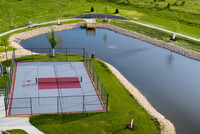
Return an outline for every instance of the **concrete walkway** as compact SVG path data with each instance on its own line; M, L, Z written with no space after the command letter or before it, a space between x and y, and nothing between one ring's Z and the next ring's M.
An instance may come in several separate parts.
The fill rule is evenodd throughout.
M189 39L197 41L200 41L200 39L198 39L188 36L178 33L176 33L172 31L171 31L157 27L149 25L135 21L131 20L127 20L127 21L131 21L130 22L138 24L144 26L148 27L159 30L170 33L174 34L175 33L175 34Z
M28 116L27 118L15 117L6 117L5 114L4 100L4 96L0 96L0 131L4 130L17 129L21 129L26 131L27 133L32 134L44 134L44 133L40 131L32 125L30 124Z
M139 22L131 20L127 20L125 21L129 21L133 23L134 23L148 27L160 30L166 32L174 34L175 33L175 34L180 36L183 37L196 41L199 41L200 43L200 39L199 39L185 35L178 33L176 33L172 31L171 31L157 27L149 25ZM16 29L11 30L0 34L0 37L8 34L13 32L21 30L26 29L29 27L27 26L25 27L24 27ZM48 24L53 23L59 22L58 21L57 19L56 21L52 21L36 24L35 25L35 26L39 26ZM71 18L73 19L68 19L60 20L60 22L72 20L82 19L80 18ZM82 20L91 21L96 19L98 18L93 18L89 19L84 19Z

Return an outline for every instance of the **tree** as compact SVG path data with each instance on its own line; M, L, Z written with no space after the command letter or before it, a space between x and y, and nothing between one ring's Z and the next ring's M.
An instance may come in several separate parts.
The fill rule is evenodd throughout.
M11 8L7 10L7 18L9 19L10 23L10 27L12 28L16 27L14 25L14 21L15 15L12 9L13 8Z
M51 34L49 35L47 35L48 40L51 45L51 46L53 50L53 58L55 55L55 51L54 50L57 44L58 40L57 36L55 34L55 30L54 32L53 28L51 28Z
M107 6L105 4L105 11L104 9L105 14L105 18L104 20L106 23L107 19Z
M91 10L91 12L94 12L94 7L92 5Z
M116 8L115 14L119 14L119 10L120 9Z

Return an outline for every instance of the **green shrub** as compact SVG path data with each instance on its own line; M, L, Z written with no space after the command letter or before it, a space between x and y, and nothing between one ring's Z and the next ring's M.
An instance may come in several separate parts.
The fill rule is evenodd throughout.
M94 8L92 6L91 8L91 12L94 12Z
M168 3L166 8L169 9L171 5L172 4Z
M183 1L182 1L181 5L184 6L186 2L185 0Z
M115 13L116 14L120 13L119 12L119 9L117 7Z

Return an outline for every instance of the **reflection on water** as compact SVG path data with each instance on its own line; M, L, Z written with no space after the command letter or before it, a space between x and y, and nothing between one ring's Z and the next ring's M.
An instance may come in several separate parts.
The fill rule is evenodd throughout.
M104 44L106 44L107 38L107 36L106 31L103 36Z
M110 31L102 29L96 29L92 31L83 29L75 29L73 30L64 31L57 33L59 40L59 48L65 47L72 48L85 48L89 54L95 53L97 57L109 63L117 68L134 86L138 88L143 95L147 98L154 107L168 119L174 123L178 134L200 134L200 62L184 57L183 56L145 42ZM45 35L41 35L24 41L20 44L25 48L30 47L41 48L51 48Z
M170 53L168 57L167 58L168 65L172 65L174 59L173 54L173 52L171 50Z
M87 28L86 31L86 35L89 36L95 36L96 34L96 29L94 28Z
M66 45L65 47L62 39L61 32L57 32L58 42L58 43L56 47L57 48L63 48L67 47Z

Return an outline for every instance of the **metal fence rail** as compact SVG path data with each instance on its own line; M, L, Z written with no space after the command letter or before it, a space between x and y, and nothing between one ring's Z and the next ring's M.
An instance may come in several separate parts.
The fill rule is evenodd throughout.
M14 98L5 98L5 101L11 101L12 103L12 107L8 107L7 112L6 110L6 115L31 115L37 114L56 113L62 113L81 112L86 112L101 111L105 111L103 108L104 103L99 102L99 100L96 95L78 95L76 96L63 96L43 97L34 97ZM76 100L75 102L71 102L70 100ZM85 101L87 100L92 100L90 101ZM96 109L94 108L98 108L98 110Z
M23 49L22 53L18 53L15 55L16 59L17 57L16 62L33 62L38 61L38 58L40 58L40 61L46 62L51 61L83 61L85 57L85 48L55 48L54 51L55 55L53 57L53 49L51 48L26 48L25 50ZM20 49L17 50L20 51Z
M12 60L11 58L10 72L8 76L7 84L5 92L5 98L7 98L11 97L10 94L11 96L11 91L13 79L14 70L15 64L15 52L13 49ZM5 111L7 111L10 103L10 100L9 99L5 99L4 101L5 105Z
M90 58L88 55L89 54L86 54L85 58L85 62L84 60L86 66L91 78L92 78L93 81L100 97L106 109L107 112L108 109L108 94L106 89L103 84L103 83L100 78Z
M59 96L53 97L40 97L18 98L13 98L11 95L14 69L15 65L15 62L32 62L41 61L47 62L48 61L83 61L85 64L89 74L93 81L96 89L98 93L98 98L100 99L101 105L103 105L104 110L107 111L108 109L108 95L107 91L102 82L97 72L94 67L90 58L87 53L86 54L85 48L71 48L59 49L55 49L55 57L52 57L52 49L46 48L38 48L40 49L34 48L28 48L26 52L21 54L15 55L15 50L13 50L13 54L11 62L10 71L10 73L8 77L7 87L6 87L4 103L5 101L5 111L7 116L11 110L12 109L14 109L19 112L19 114L23 115L24 114L43 114L38 112L37 111L37 107L33 104L35 104L35 101L49 99L53 99L49 102L53 102L55 105L51 105L46 106L46 109L50 109L51 113L63 113L68 111L62 110L61 111L61 107L65 106L68 110L69 105L58 104ZM92 95L83 95L78 97L80 99L81 97L83 101L81 103L82 107L80 111L78 112L88 112L87 110L87 106L92 105L99 105L99 103L95 104L86 102L83 99ZM19 102L24 102L25 105L21 105L10 106L12 100L13 103L16 99ZM63 96L63 97L67 102L67 98L76 97L74 96ZM57 110L54 109L56 104L56 108ZM42 59L40 57L41 55Z

